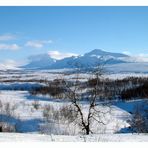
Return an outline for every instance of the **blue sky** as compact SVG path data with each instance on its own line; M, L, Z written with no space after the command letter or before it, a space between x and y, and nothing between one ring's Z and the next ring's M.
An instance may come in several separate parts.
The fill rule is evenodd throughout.
M127 53L137 55L147 55L148 51L148 7L82 7L77 7L0 7L0 62L15 60L16 61L21 61L25 60L28 56L36 54L45 53L49 52L52 56L58 58L75 54L82 54L91 50L96 49L102 49L107 51Z

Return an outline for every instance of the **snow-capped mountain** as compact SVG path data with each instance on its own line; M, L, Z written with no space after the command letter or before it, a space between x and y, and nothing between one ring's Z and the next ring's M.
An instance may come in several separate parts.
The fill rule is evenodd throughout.
M27 65L23 66L23 68L32 69L57 69L70 68L74 68L78 66L78 65L84 67L88 68L89 67L93 67L99 64L100 63L104 63L108 65L116 64L127 63L135 62L136 60L129 56L125 54L119 53L117 53L107 52L100 49L95 49L89 52L84 54L85 55L73 56L69 57L59 60L57 60L52 58L47 54L45 54L37 55L29 57L29 62Z
M107 52L103 50L99 49L95 49L90 52L85 54L84 56L106 56L119 58L120 57L129 57L129 56L121 53L117 53Z
M62 59L63 60L57 60L56 62L49 66L48 67L52 69L70 68L78 67L76 66L78 65L84 67L93 67L100 63L113 64L122 63L126 63L127 61L123 59L125 59L129 58L129 56L124 54L116 53L106 52L102 50L98 49L94 49L96 50L92 50L92 51L80 56L74 56Z
M22 68L29 69L44 69L44 67L52 65L54 62L55 64L55 59L51 58L48 54L37 54L39 55L34 55L29 57L28 60L29 61L27 65L22 66Z

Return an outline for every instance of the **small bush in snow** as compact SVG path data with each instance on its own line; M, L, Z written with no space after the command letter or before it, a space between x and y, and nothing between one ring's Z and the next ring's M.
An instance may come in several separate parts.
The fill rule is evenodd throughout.
M53 109L55 108L50 105L46 105L43 109L43 116L45 120L45 124L43 125L41 125L40 129L41 133L52 134L56 134L61 135L59 134L65 135L74 134L75 132L74 128L75 128L73 122L74 124L74 122L77 118L76 119L77 113L73 108L68 106L64 106L57 108L59 109ZM71 122L73 125L71 126L70 127Z
M37 111L40 107L39 101L34 101L32 104L33 108L35 108Z
M148 133L148 110L147 103L143 104L145 105L137 105L135 108L135 112L134 110L132 121L130 122L131 126L133 132L140 133Z

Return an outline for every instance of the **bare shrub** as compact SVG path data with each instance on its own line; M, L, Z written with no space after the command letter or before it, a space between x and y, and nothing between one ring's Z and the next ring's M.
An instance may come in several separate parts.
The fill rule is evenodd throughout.
M16 114L14 113L17 108L17 105L10 105L10 103L6 102L8 103L2 103L0 100L0 113L4 115L10 116L14 116Z
M0 99L0 111L3 107L3 105Z
M75 108L71 106L62 106L64 107L60 108L60 115L63 119L64 120L68 121L69 123L73 122L77 119L78 113L77 113Z
M43 116L46 121L50 121L51 118L52 120L53 116L54 108L50 105L46 105L45 107L44 105L43 112Z
M41 133L52 134L60 134L65 135L74 134L75 132L73 125L69 125L72 123L77 119L76 116L77 116L75 110L74 112L73 108L68 107L70 106L63 106L59 108L55 109L50 105L46 105L45 107L44 105L43 112L43 116L45 121L44 125L41 125L40 129ZM70 128L72 127L73 129Z
M40 107L39 101L34 101L32 104L33 108L35 108L37 111Z
M77 113L73 107L67 106L63 106L56 110L50 105L46 105L43 110L43 116L47 122L48 121L55 120L53 121L58 122L67 121L69 123L74 121L76 118L78 114Z
M132 131L138 133L148 133L148 113L147 102L144 104L136 105L135 108L132 119L130 122Z
M45 82L44 80L45 86L35 87L37 88L32 89L29 91L32 95L36 95L40 94L43 95L47 95L51 96L55 98L63 98L63 93L64 91L63 86L62 82L63 83L61 79L55 79L52 81L45 80Z
M0 126L2 130L2 132L16 132L17 130L16 123L12 123L8 121L11 121L11 119L16 118L18 118L16 114L15 113L16 108L17 110L17 105L10 105L10 104L9 102L5 103L2 103L2 101L0 101Z

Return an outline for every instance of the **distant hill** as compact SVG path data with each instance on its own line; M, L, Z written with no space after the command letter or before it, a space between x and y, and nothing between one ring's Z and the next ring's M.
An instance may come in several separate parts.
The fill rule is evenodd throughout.
M106 52L106 51L99 49L95 49L83 55L75 56L68 57L60 60L57 60L52 58L47 54L41 54L32 56L28 58L29 60L28 64L25 65L20 68L29 69L53 69L76 68L78 65L83 67L85 68L89 68L94 67L99 64L103 64L108 65L109 68L112 69L116 69L116 67L122 69L123 64L124 65L123 70L126 68L127 71L128 69L128 65L134 65L134 67L136 67L136 63L139 63L139 61L137 61L137 59L125 54L119 53ZM140 65L142 66L142 62ZM132 64L133 63L135 64ZM126 66L127 65L127 68ZM111 68L112 67L114 68Z
M20 68L31 69L44 69L44 67L52 65L55 61L55 60L51 58L48 54L37 54L39 55L34 55L29 57L28 60L29 60L28 64L25 65Z
M69 68L73 68L77 67L78 64L84 67L91 67L95 66L99 63L115 64L119 63L123 63L128 62L123 58L128 58L129 56L124 54L118 53L113 53L104 51L100 49L95 49L81 56L74 56L66 58L59 60L57 60L52 58L47 54L36 55L29 57L29 63L23 66L22 67L22 68L29 69L56 69Z

